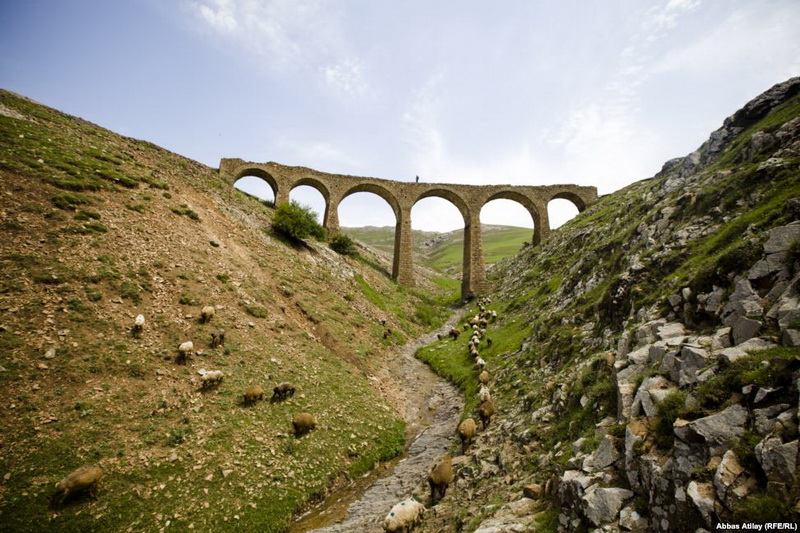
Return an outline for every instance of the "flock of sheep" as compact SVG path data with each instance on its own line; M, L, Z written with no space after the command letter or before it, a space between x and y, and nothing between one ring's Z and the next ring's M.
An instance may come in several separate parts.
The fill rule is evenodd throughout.
M71 473L56 484L56 490L51 499L51 508L59 510L70 495L86 492L96 500L98 485L105 473L98 466L89 466L80 468ZM292 422L293 431L296 438L316 428L316 421L311 413L303 412L294 416ZM225 376L221 370L212 370L200 369L200 388L204 391L215 387L222 383ZM242 404L249 407L264 398L264 391L261 386L251 385L244 390ZM185 363L196 354L193 341L186 341L179 344L175 359L176 363ZM271 401L281 400L293 395L297 388L290 383L284 382L274 387ZM145 316L140 314L135 319L130 331L133 338L141 338L145 328ZM210 347L217 348L225 344L225 329L217 328L211 334ZM216 312L216 307L210 305L202 307L199 318L200 323L210 323Z
M463 325L463 331L472 331L467 347L470 355L474 357L480 385L478 416L485 430L495 412L495 407L488 385L490 377L484 359L480 357L479 349L483 340L488 347L493 343L490 337L484 337L488 324L496 320L497 312L484 309L489 300L481 299L478 303L478 313ZM96 500L98 484L105 473L98 466L88 466L74 471L56 484L56 491L51 500L51 508L60 509L67 497L80 492L87 492ZM403 532L410 530L424 514L425 506L413 498L407 498L393 507L381 525L387 533ZM434 466L427 479L431 492L431 504L435 505L445 494L447 488L453 478L452 456L447 452ZM459 424L457 432L461 441L462 453L466 452L477 434L477 423L470 417ZM298 437L315 428L316 423L312 414L305 412L294 416L292 423L294 434ZM201 390L206 390L219 385L225 377L221 370L210 370L200 369ZM264 399L264 390L259 385L251 385L243 392L243 406L250 406ZM289 383L282 383L274 387L271 401L280 400L295 394L296 387ZM184 363L195 354L193 342L187 341L179 344L176 362ZM215 348L224 345L226 331L220 327L211 333L210 347ZM132 335L137 338L142 336L145 325L145 317L138 314L131 329ZM202 324L211 321L215 314L214 306L204 306L201 311L199 319ZM460 337L462 330L453 327L448 334L454 341Z
M463 331L472 331L467 347L470 354L475 360L480 388L478 394L479 399L478 416L485 431L496 409L488 385L490 379L485 360L479 355L479 349L484 338L487 347L492 346L492 339L484 336L489 323L497 319L497 312L486 310L485 305L490 301L486 298L478 300L478 313L463 325ZM412 497L402 501L393 507L381 524L386 533L397 533L410 531L422 517L426 509L424 505ZM429 474L427 479L431 492L431 505L435 505L445 494L446 490L453 478L452 456L447 452L436 464ZM476 437L477 425L473 417L467 417L458 427L457 432L461 441L463 454ZM453 327L448 334L454 341L460 337L462 330ZM440 334L439 339L443 338Z

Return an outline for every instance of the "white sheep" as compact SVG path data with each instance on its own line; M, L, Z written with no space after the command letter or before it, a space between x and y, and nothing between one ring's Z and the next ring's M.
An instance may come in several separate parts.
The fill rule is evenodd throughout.
M383 529L388 533L402 532L410 530L424 514L425 510L425 506L413 498L409 498L395 505L387 515L382 524Z
M215 313L215 307L210 305L202 308L200 315L200 322L203 323L209 322L213 317Z
M145 317L141 314L136 316L131 332L133 336L138 338L142 333L145 322Z
M181 361L185 362L190 356L194 354L194 347L192 341L187 341L180 344L178 348L178 357L177 359L180 363Z
M476 360L476 365L478 366L479 370L481 372L486 364L485 360L482 357L478 356Z
M206 389L210 388L217 385L223 381L224 375L221 370L213 370L209 371L202 369L198 371L201 375L201 388Z
M478 393L478 396L481 402L483 402L487 401L491 399L491 396L490 391L488 386L482 384Z

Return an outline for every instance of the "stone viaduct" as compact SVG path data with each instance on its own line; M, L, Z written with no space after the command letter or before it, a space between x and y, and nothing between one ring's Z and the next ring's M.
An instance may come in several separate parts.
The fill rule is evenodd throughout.
M507 199L517 202L527 209L534 222L533 245L546 239L550 231L547 204L554 199L568 199L581 211L598 199L596 187L568 185L524 186L500 185L462 185L456 184L401 182L376 178L329 174L302 167L287 166L272 162L262 163L247 162L241 159L224 158L220 163L219 174L233 185L240 178L250 176L261 178L272 187L276 205L288 201L291 190L302 185L311 186L320 192L326 203L323 225L331 235L339 231L338 206L347 196L360 192L373 193L385 200L394 212L396 220L395 241L392 276L400 285L414 286L412 237L411 228L411 211L416 202L427 197L441 197L451 202L460 212L464 221L464 243L462 285L462 296L466 298L481 294L490 289L485 276L480 219L480 211L484 204L496 199Z

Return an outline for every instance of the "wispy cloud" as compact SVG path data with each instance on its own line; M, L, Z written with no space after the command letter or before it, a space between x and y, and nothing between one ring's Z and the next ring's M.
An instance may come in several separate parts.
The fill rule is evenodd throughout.
M334 4L316 0L191 0L190 6L194 16L213 37L234 45L249 54L254 65L273 73L300 73L316 77L320 86L329 88L339 95L363 96L370 91L365 75L366 70L362 60L352 51L340 14Z
M800 12L792 2L776 2L769 11L757 4L747 6L728 14L713 31L708 32L703 38L671 49L652 66L652 71L659 74L676 74L681 75L701 73L706 76L721 76L729 72L734 73L744 64L751 65L751 69L765 69L770 71L765 78L777 81L796 75L800 72L800 46L796 40L797 30L800 25ZM744 40L743 35L749 36Z
M402 115L402 123L405 130L405 135L404 139L412 152L412 158L416 164L423 164L427 166L438 167L445 157L445 147L444 138L439 123L439 109L441 97L441 86L442 78L441 74L435 74L426 80L414 94L408 108Z
M324 78L325 83L331 87L349 96L356 97L362 97L367 95L370 91L368 83L365 81L362 62L358 59L354 58L348 58L336 64L326 65L320 68Z
M234 11L234 6L232 0L210 0L210 5L197 3L196 8L201 18L215 31L221 34L229 34L235 31L238 26Z
M700 0L671 0L648 10L621 50L616 68L608 74L606 81L594 98L569 109L549 137L548 144L562 153L569 163L560 165L568 180L580 182L591 176L604 192L609 192L633 180L644 177L635 173L642 171L633 149L645 153L655 142L652 136L643 132L639 91L652 75L652 64L662 52L662 43L679 27L681 19L699 7Z

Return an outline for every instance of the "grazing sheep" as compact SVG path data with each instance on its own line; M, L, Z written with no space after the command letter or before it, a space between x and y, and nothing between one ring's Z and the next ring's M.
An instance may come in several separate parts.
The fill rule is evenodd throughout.
M498 316L496 311L492 310L491 313L491 321L493 322L497 320L497 316Z
M220 346L224 345L225 339L225 329L219 328L211 333L211 348L216 348Z
M491 398L489 387L485 385L481 385L478 394L478 396L481 402L484 402L490 400Z
M413 498L409 498L395 505L387 515L382 524L384 531L388 533L402 533L410 530L424 514L425 510L425 506Z
M484 370L482 371L481 371L478 377L478 379L479 383L484 385L488 384L490 377L488 371Z
M316 428L316 423L314 417L309 413L306 412L295 415L292 421L295 436L298 437Z
M209 322L213 317L215 313L215 307L210 305L208 306L204 306L201 311L200 316L200 322L205 323Z
M246 388L243 395L243 404L246 406L255 404L259 400L263 400L264 394L263 390L260 386L254 385Z
M74 471L55 485L56 491L51 500L51 508L59 510L65 501L70 495L87 490L92 498L96 500L98 484L104 473L99 467L93 466L89 467L83 467Z
M213 370L211 371L201 370L201 388L205 390L218 385L223 381L224 375L221 370Z
M491 419L495 412L495 405L492 399L482 402L479 408L479 416L485 430L489 424Z
M476 424L473 418L466 418L459 426L458 431L462 446L462 453L465 453L467 449L474 439L476 432Z
M140 314L136 316L133 327L132 326L131 332L133 337L138 338L141 336L145 322L145 317Z
M450 337L454 340L458 339L459 335L460 335L460 331L455 328L452 328L448 333Z
M463 329L464 331L468 330L470 326L469 325L468 323L464 323L463 325Z
M479 358L479 353L477 349L473 344L470 348L469 352L472 357Z
M491 347L493 342L493 340L489 337L486 338L487 347Z
M180 344L178 348L177 362L185 362L188 358L194 354L194 349L192 341L187 341Z
M488 322L485 318L481 318L478 323L479 327L479 328L484 329L488 326Z
M482 372L486 364L485 360L482 357L478 356L476 360L476 366L479 368Z
M271 400L282 399L295 394L295 388L291 383L285 382L274 387L273 391L273 395Z
M436 494L440 495L438 499L443 498L449 483L453 480L452 457L447 452L430 473L428 477L428 483L431 489L431 504L435 505L437 501Z

